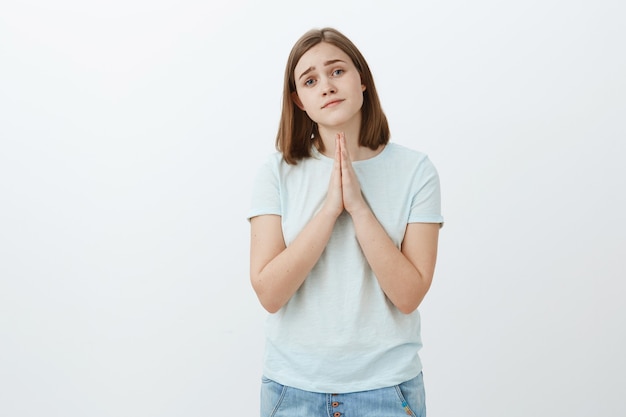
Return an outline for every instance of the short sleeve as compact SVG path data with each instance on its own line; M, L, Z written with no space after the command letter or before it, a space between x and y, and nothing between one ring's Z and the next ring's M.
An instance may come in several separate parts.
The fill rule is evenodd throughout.
M266 214L282 215L280 193L280 187L278 171L278 165L281 161L274 155L267 159L265 163L260 166L253 182L250 209L247 216L247 221L253 217Z
M439 223L443 226L443 217L441 213L441 197L439 176L435 167L428 157L421 161L414 178L413 191L410 213L408 223Z

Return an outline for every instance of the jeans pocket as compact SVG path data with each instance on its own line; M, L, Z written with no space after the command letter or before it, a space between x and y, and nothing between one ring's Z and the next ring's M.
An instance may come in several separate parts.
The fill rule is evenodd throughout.
M426 417L425 398L425 393L422 372L418 376L410 380L403 382L395 387L398 395L407 414L408 415L419 417Z
M264 376L262 378L260 402L261 417L273 417L277 412L286 393L287 387L276 382Z

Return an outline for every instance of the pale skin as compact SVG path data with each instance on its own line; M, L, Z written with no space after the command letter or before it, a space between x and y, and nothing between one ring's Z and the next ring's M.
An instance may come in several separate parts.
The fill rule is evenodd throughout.
M312 73L316 83L299 84L293 98L295 103L318 123L318 130L325 147L327 156L332 156L334 160L326 197L322 206L288 247L284 242L280 215L261 215L251 219L250 277L252 285L263 307L270 313L276 312L285 305L302 284L322 254L330 238L337 218L344 210L351 216L358 242L384 293L401 312L408 314L417 309L431 285L435 267L440 224L430 223L408 223L400 250L392 241L364 199L352 162L373 157L382 151L383 147L373 150L358 145L361 115L357 92L365 90L349 58L337 48L329 48L323 43L306 53L296 67L296 75L300 74L299 67L306 69L307 77ZM340 104L328 112L320 111L320 104L335 98L341 99ZM337 61L341 60L341 70L337 71L334 66L326 70L326 63Z

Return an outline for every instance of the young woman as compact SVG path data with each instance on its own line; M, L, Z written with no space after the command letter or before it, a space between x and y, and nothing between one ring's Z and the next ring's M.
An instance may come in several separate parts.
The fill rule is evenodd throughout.
M436 262L438 235L441 224L439 179L434 166L425 154L389 142L390 133L367 62L352 42L334 28L307 31L295 44L288 59L285 75L282 113L276 143L278 151L261 166L255 181L250 212L251 236L250 272L252 285L263 307L268 311L265 357L261 393L261 417L383 417L425 415L424 388L418 351L421 347L419 306L431 284Z

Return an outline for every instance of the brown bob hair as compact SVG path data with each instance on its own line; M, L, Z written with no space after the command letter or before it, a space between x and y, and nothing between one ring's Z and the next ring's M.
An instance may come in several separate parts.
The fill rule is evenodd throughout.
M299 59L312 47L323 42L336 46L349 56L360 74L362 83L366 88L364 92L360 132L359 145L375 150L381 145L385 145L389 142L390 134L387 119L383 111L376 90L372 74L364 57L352 42L344 35L335 29L329 27L320 29L313 29L305 33L294 45L289 55L285 71L282 104L282 110L276 142L276 147L283 155L284 160L288 163L295 165L300 160L311 156L311 145L315 144L320 151L325 150L315 124L304 111L297 107L292 98L292 93L296 91L294 71Z

